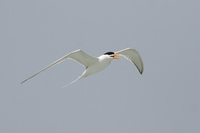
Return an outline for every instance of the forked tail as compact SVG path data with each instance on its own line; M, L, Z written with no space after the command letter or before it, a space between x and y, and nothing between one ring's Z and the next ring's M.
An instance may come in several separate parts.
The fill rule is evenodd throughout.
M82 75L77 78L77 79L66 85L61 88L62 89L70 85L83 78L83 77L87 77L88 76L85 70Z
M60 88L61 89L62 89L74 83L84 77L80 76L77 78L77 79L66 85Z

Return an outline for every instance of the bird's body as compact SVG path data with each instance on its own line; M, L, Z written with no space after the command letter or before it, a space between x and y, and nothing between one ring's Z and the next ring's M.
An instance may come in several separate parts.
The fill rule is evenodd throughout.
M141 58L138 52L134 49L132 49L128 48L123 50L113 53L115 52L108 52L98 57L94 57L87 54L81 50L77 50L64 56L51 64L40 71L22 82L23 83L40 73L45 70L67 59L72 59L78 62L86 68L82 75L74 81L71 83L73 83L82 78L98 72L103 70L104 69L110 64L113 59L121 59L115 56L123 56L127 59L133 62L138 69L141 74L142 74L143 70L143 63Z
M98 59L97 62L93 62L95 63L87 67L82 76L85 77L86 77L90 75L98 72L103 70L104 69L111 63L112 59L111 58L107 58L107 57L103 55L97 58Z
M113 59L111 58L106 57L108 56L103 55L99 57L98 56L98 61L90 66L86 69L88 71L89 75L90 75L103 70L104 69L110 64Z
M105 57L105 56L101 56L97 58L98 60L91 65L87 67L80 77L77 78L77 79L70 83L70 84L76 82L77 80L81 80L80 79L88 76L101 71L104 69L111 63L112 59L108 58Z

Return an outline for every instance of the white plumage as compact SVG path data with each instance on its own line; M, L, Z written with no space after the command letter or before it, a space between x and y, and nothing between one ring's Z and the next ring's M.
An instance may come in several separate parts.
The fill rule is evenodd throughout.
M98 72L104 69L110 64L113 59L121 59L115 56L123 56L128 60L135 64L135 65L141 74L143 73L143 63L141 58L138 52L134 49L132 49L128 48L123 50L115 52L108 52L98 57L94 57L87 54L81 50L77 50L68 54L57 60L51 64L35 74L20 83L23 83L37 75L43 71L63 61L67 59L72 59L78 62L86 68L82 75L74 81L71 83L73 83L82 78Z
M116 54L118 54L122 55L128 60L135 64L135 65L141 74L143 73L143 68L144 70L143 63L143 62L137 50L128 48L127 49L121 50L116 52Z

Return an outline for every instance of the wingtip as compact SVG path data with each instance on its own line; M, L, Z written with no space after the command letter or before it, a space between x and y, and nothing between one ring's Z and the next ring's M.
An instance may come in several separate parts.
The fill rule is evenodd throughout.
M31 77L21 82L20 84L22 84L31 78L33 77Z
M143 71L140 71L141 76L143 73Z
M22 84L27 80L23 81L19 84Z

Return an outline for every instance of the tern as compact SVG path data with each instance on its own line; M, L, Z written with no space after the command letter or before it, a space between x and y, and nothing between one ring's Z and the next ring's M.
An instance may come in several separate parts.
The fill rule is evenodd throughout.
M133 63L137 68L141 75L143 72L143 62L140 55L137 50L129 48L127 48L122 50L115 52L107 52L102 55L98 57L94 57L87 54L80 49L70 53L62 57L51 64L44 68L40 71L33 75L21 82L21 84L34 77L40 73L57 64L62 62L67 59L72 59L76 61L85 67L85 71L82 74L82 75L72 82L70 84L75 82L83 78L98 72L103 70L104 69L110 64L113 59L122 59L116 56L122 56Z

